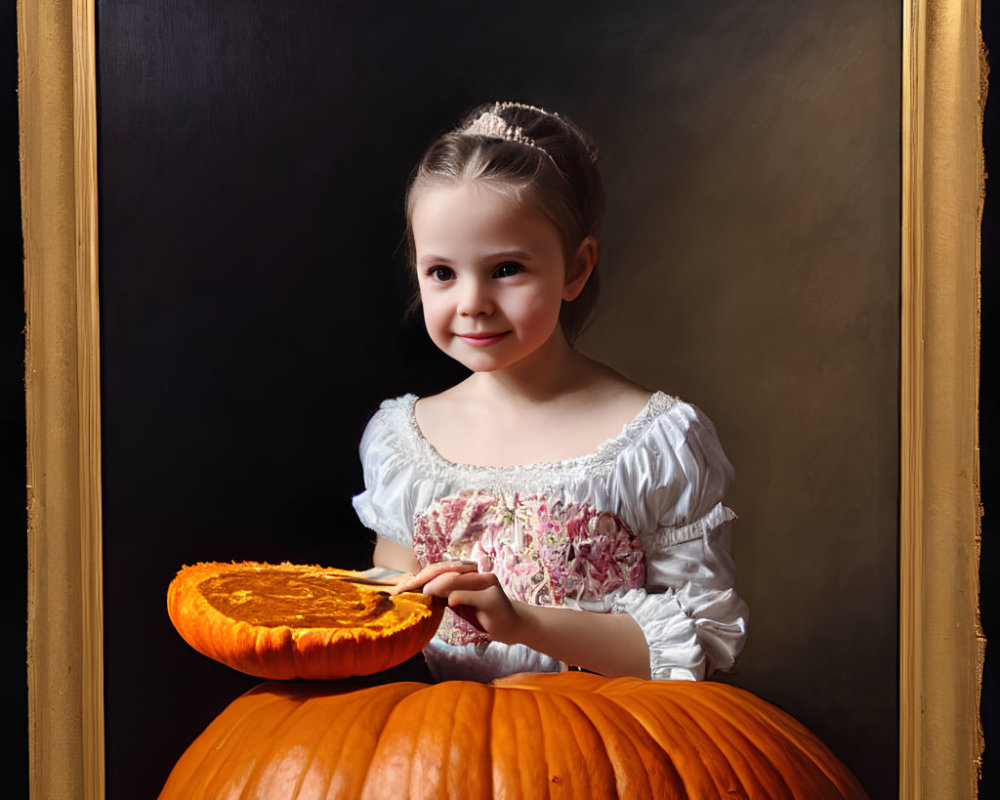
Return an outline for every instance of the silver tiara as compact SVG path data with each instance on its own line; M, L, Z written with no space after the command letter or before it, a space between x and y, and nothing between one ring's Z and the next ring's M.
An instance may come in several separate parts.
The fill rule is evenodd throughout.
M511 131L513 135L509 137L503 134L498 138L508 138L536 148L543 152L555 163L550 154L541 147L529 137L525 136L521 128L508 125L499 115L500 111L511 108L533 111L546 116L560 117L557 113L548 111L542 108L524 103L507 101L507 102L495 102L492 112L487 112L474 121L473 125L485 116L490 115L496 117L504 127L505 131ZM599 152L595 145L588 142L586 137L582 137L587 150L589 161L596 164L599 157ZM575 126L569 125L571 129Z
M458 132L463 135L471 135L516 142L535 149L544 154L554 165L558 166L549 152L530 137L524 134L522 127L509 124L499 113L506 109L513 108L533 111L550 116L557 117L559 115L538 107L516 102L496 102L491 110L482 113L464 128ZM595 147L588 147L588 155L592 163L596 163L598 155Z
M459 132L463 135L478 136L487 138L511 141L536 149L555 163L550 154L530 137L525 135L521 126L512 126L500 116L499 112L506 108L516 107L529 109L547 113L540 109L515 103L504 103L496 102L492 110L484 112Z

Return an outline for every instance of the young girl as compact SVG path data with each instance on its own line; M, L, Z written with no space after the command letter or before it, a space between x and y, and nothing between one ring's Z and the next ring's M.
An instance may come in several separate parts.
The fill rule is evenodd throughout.
M437 395L421 398L410 395L385 401L368 425L360 445L366 490L353 499L360 520L377 534L374 565L404 572L395 590L417 589L447 598L450 609L424 655L435 678L488 680L520 671L558 671L573 665L607 675L696 680L731 666L746 636L747 607L735 593L729 526L734 514L721 503L733 473L710 421L694 407L659 391L652 394L572 348L593 307L604 195L591 139L564 117L520 103L496 103L475 109L461 126L432 143L412 176L406 201L408 243L427 331L435 345L473 372L465 381Z

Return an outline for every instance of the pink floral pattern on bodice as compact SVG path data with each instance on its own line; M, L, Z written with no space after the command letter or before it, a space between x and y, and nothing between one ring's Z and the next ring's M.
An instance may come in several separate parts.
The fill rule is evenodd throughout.
M640 542L617 515L583 504L555 502L538 493L524 496L474 490L442 498L414 516L413 549L421 565L456 559L475 561L480 572L494 572L510 598L539 606L564 606L569 599L582 607L600 607L609 595L644 586L645 566ZM448 609L437 635L449 644L466 644L489 641L487 636Z

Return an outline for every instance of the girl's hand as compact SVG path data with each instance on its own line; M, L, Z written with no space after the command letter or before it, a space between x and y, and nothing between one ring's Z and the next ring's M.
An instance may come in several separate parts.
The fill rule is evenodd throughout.
M534 606L509 599L493 573L477 573L475 563L452 561L430 565L413 574L402 574L392 592L421 590L428 594L446 598L450 608L495 640L507 644L520 643L568 664L576 664L610 677L628 675L647 679L651 676L649 648L642 630L629 614L612 614L553 607Z
M425 593L446 598L450 608L496 641L512 644L520 641L522 621L516 606L507 596L494 573L460 572L444 572L429 582L424 588Z
M408 591L422 591L426 584L440 575L450 572L464 573L476 570L476 564L457 560L431 564L414 573L405 573L397 577L395 584L389 591L393 595Z
M476 571L476 566L462 562L444 562L426 567L414 576L401 576L400 582L393 588L392 593L410 590L423 586L423 593L446 598L450 608L494 640L510 644L519 641L523 621L516 605L510 601L493 573L480 573Z

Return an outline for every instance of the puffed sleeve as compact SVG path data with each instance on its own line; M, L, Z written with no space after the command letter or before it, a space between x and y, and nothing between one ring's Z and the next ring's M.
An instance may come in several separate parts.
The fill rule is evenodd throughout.
M643 630L650 652L651 678L701 680L717 669L730 669L746 638L748 608L735 591L735 571L731 551L731 521L736 517L721 501L734 473L709 419L691 405L679 403L656 420L630 459L633 471L631 485L639 487L633 501L644 508L638 532L646 554L646 587L630 590L616 599L611 611L630 614Z
M359 447L366 490L353 497L352 503L360 521L379 536L407 547L412 547L413 492L415 460L405 449L399 400L385 402L367 424Z

